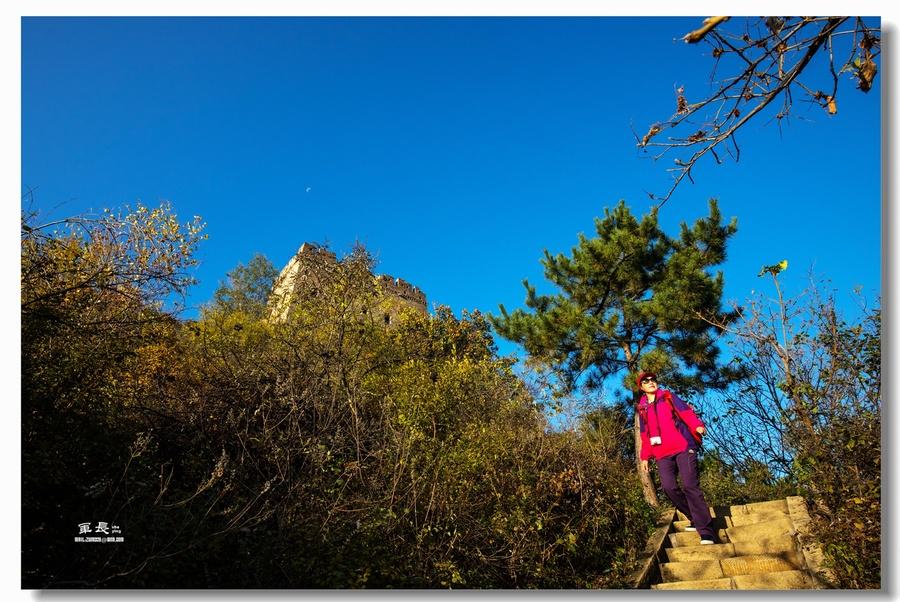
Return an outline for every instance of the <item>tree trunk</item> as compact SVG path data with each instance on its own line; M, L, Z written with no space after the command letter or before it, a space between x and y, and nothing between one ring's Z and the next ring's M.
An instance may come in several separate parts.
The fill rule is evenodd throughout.
M635 396L634 436L635 446L636 468L638 472L642 487L644 497L648 504L656 508L659 504L655 487L649 472L641 470L641 463L640 454L642 445L640 434L640 419L637 410L637 402L640 398L641 394L636 391Z

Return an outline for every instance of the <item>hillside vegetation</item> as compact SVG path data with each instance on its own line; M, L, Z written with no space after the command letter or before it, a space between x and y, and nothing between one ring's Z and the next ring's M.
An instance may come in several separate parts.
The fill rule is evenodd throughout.
M338 262L331 276L297 296L285 320L268 320L267 298L277 271L262 256L234 269L195 321L178 319L177 302L193 283L189 273L204 230L198 219L183 225L166 205L43 224L25 214L22 225L22 585L30 588L628 588L627 576L656 518L657 509L646 503L636 471L629 424L634 414L623 404L598 405L567 430L551 428L538 393L513 370L513 360L498 356L486 316L439 308L430 316L392 303L378 291L370 255L360 247ZM779 298L752 298L733 323L720 325L730 346L731 387L700 404L710 432L702 460L704 488L711 504L743 503L794 495L805 496L838 587L878 588L881 580L881 309L862 306L858 322L841 319L832 299L813 288L794 300L782 296L777 278L787 261L767 267ZM124 541L100 544L75 541L84 529L115 529Z
M378 317L381 300L373 285L371 257L361 248L340 262L337 276L311 294L297 299L286 322L267 321L264 301L251 280L272 271L237 270L195 321L181 321L163 306L188 290L194 251L204 235L198 222L181 226L168 206L42 224L25 215L22 235L23 587L233 588L498 587L557 588L620 587L656 516L643 501L626 431L612 438L553 432L508 360L497 356L485 318L476 313L456 317L445 307L428 316L406 311L388 328ZM118 525L125 541L101 545L74 542L82 523ZM613 433L630 419L622 410L612 410Z

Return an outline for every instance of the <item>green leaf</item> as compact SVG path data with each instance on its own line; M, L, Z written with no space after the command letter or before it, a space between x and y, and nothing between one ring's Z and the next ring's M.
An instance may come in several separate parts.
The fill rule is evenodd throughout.
M783 271L787 269L788 265L788 260L784 259L780 263L764 266L763 266L758 274L758 278L766 274L766 273L770 273L774 276L776 276Z

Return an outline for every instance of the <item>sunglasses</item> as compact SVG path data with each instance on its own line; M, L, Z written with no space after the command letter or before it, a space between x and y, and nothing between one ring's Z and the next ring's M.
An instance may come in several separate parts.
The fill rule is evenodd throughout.
M641 380L641 384L644 384L652 382L655 383L657 382L655 378L656 377L646 377Z

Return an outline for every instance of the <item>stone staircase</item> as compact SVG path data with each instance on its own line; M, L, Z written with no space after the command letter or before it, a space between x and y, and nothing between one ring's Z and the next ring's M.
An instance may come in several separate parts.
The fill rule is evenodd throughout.
M668 520L648 546L655 548L635 586L656 589L702 590L723 589L773 589L777 590L820 589L828 587L828 573L823 570L821 550L809 531L810 521L803 497L790 498L725 507L711 508L720 543L701 546L699 533L684 530L691 523L678 513L670 511Z

